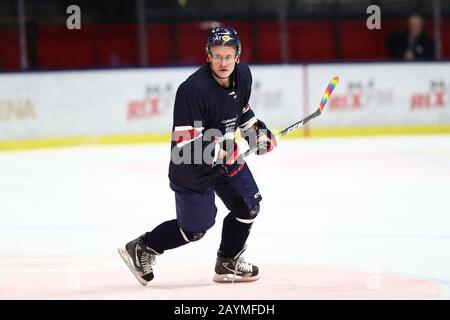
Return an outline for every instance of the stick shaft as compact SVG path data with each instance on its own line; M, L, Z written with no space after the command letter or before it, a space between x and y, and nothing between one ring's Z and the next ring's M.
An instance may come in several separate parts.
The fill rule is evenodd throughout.
M320 115L321 113L320 109L318 108L315 112L309 115L303 119L291 125L283 130L279 133L279 136L284 136L306 124L307 122L316 117ZM253 148L247 150L247 151L240 155L243 157L246 157L256 152L258 148Z
M331 94L336 86L339 82L339 77L335 76L331 80L328 85L323 96L318 109L313 113L309 115L303 119L291 125L280 132L278 136L284 136L306 124L307 122L321 114ZM244 158L256 152L259 149L255 147L248 150L240 155Z

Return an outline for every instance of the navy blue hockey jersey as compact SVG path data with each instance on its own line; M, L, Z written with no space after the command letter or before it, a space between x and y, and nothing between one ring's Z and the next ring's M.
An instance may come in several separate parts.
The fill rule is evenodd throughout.
M249 105L249 101L251 93L252 78L249 66L242 64L237 64L231 76L231 85L228 89L221 86L214 80L209 64L201 67L179 86L176 94L173 117L171 152L171 159L169 167L169 180L179 186L201 193L206 189L213 185L223 177L218 166L212 167L210 160L213 156L215 146L220 139L234 137L235 131L239 128L245 130L257 121Z

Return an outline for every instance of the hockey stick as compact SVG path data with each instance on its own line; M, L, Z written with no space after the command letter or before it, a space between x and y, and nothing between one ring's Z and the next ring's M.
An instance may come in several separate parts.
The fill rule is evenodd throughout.
M278 136L284 136L306 124L307 122L321 114L332 92L339 82L339 77L335 75L331 80L328 85L317 110L303 119L291 125L280 132ZM247 151L241 154L241 157L246 157L256 152L259 149L256 147L247 150Z

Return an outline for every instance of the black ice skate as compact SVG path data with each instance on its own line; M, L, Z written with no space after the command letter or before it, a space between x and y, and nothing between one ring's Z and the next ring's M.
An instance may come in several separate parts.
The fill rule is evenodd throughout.
M259 279L258 274L258 268L250 263L245 261L243 257L240 257L246 248L244 248L233 258L223 256L223 253L219 250L217 254L217 258L215 268L215 275L213 281L217 282L226 283L254 281Z
M152 265L155 263L155 259L156 255L160 255L157 252L147 246L144 241L144 234L136 239L126 244L125 248L119 248L118 251L124 261L140 283L145 286L154 278Z

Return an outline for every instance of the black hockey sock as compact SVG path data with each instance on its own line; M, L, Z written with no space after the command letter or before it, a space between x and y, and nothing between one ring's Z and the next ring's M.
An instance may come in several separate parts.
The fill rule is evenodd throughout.
M188 243L184 239L181 233L176 219L168 221L162 223L152 230L153 231L145 233L145 241L146 245L161 254L165 251L163 250L173 249L179 247Z
M234 257L238 252L242 250L246 242L249 235L252 224L248 224L240 222L230 213L224 218L222 232L222 238L219 251L226 257Z

